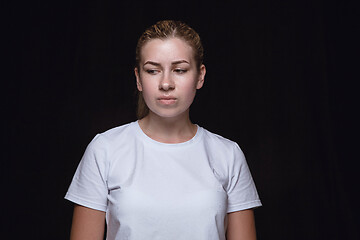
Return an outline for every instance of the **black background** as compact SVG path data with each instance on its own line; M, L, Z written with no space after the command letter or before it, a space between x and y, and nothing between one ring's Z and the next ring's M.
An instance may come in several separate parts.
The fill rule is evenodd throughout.
M265 1L209 2L205 1L179 2L103 1L24 1L2 2L2 49L4 61L2 79L2 140L1 181L2 189L1 231L11 239L68 239L71 224L72 204L63 199L79 161L87 145L96 133L135 120L135 79L133 75L135 44L144 29L159 20L166 19L184 20L200 34L205 48L206 82L199 92L191 109L191 120L207 129L237 142L243 149L257 186L264 207L255 210L258 239L359 239L359 226L358 133L358 36L359 26L357 5L344 1Z

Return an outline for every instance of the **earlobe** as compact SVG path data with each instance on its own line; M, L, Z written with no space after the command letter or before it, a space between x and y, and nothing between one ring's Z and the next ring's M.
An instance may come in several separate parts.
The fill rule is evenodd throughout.
M199 81L197 83L196 89L200 89L203 85L204 81L204 79L199 79Z
M135 68L134 71L136 79L136 83L138 91L142 92L140 91L142 91L142 87L140 79L139 73L137 68Z

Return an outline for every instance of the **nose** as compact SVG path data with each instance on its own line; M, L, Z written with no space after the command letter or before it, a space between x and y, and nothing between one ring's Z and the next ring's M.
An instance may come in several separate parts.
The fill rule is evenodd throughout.
M172 79L170 75L171 74L164 74L164 75L160 82L159 86L159 90L168 91L173 90L175 87L174 81Z

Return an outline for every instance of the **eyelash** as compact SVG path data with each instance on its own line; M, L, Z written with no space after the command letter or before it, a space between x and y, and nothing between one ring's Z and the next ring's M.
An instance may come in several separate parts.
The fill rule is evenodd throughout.
M180 74L186 73L188 71L185 69L175 69L174 71Z
M159 70L152 69L150 69L145 71L149 74L154 74Z
M173 71L179 74L183 74L187 72L189 70L185 69L181 69L177 68L178 69L174 69ZM158 71L159 73L159 70L153 69L149 69L145 71L149 74L153 74L152 75L157 73Z

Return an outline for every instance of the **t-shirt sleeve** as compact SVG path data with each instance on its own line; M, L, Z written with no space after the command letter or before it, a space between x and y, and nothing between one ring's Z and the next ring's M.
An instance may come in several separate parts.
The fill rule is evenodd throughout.
M258 207L262 205L260 200L252 177L247 163L244 155L239 146L235 142L234 151L234 158L229 170L229 183L227 187L228 201L228 213L248 209Z
M69 188L65 196L66 199L80 205L90 208L102 211L106 211L107 207L107 196L108 192L107 183L107 170L106 155L105 144L101 140L101 136L97 135L90 143L87 147L83 156L78 166Z

